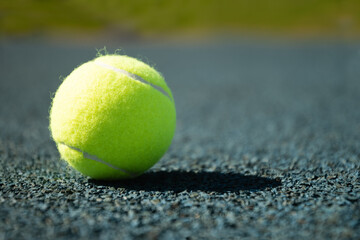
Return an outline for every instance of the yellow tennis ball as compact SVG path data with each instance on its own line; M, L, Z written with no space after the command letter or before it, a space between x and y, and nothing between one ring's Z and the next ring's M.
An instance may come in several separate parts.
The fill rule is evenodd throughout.
M164 79L157 71L148 65L136 59L127 56L111 55L99 57L76 68L61 84L55 95L50 112L50 128L53 138L56 143L61 156L65 160L74 168L83 174L95 179L119 179L136 177L152 167L163 155L170 145L175 131L176 119L176 114L173 96Z

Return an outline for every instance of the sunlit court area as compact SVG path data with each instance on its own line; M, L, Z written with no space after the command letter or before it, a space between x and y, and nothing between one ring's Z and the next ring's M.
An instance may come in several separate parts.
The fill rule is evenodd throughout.
M153 239L360 239L360 1L318 0L289 1L249 0L148 1L82 0L2 0L0 4L0 240L18 239Z

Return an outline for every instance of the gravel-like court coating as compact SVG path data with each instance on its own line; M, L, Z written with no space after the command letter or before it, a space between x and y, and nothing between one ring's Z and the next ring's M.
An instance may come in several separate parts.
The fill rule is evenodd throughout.
M87 179L69 167L61 160L48 129L48 113L52 96L63 78L77 66L95 57L95 48L43 42L39 40L19 41L1 40L0 48L0 239L239 239L360 239L360 46L356 44L319 43L266 43L258 41L248 42L183 45L137 44L124 47L124 53L154 65L165 77L174 94L178 114L177 131L168 153L147 173L135 180L112 182L104 182Z

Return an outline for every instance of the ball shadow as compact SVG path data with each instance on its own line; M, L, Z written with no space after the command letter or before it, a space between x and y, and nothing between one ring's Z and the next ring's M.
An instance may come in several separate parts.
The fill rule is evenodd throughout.
M172 171L156 171L154 172L148 172L135 179L116 181L104 181L89 179L89 183L100 186L109 186L117 188L125 188L129 190L159 191L161 192L168 191L181 192L186 190L189 191L195 191L200 190L200 191L221 193L228 192L235 192L247 190L259 190L281 186L281 181L279 178L275 179L251 175L245 175L237 173L206 172Z

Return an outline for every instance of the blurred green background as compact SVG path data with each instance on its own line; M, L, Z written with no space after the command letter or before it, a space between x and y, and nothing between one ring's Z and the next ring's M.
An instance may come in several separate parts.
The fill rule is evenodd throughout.
M30 36L61 37L94 36L113 36L121 38L158 38L189 37L202 38L211 36L234 35L277 35L311 38L316 37L347 38L360 38L360 0L221 0L181 0L177 1L161 0L152 1L148 0L48 0L0 0L0 36L13 36L17 37Z

